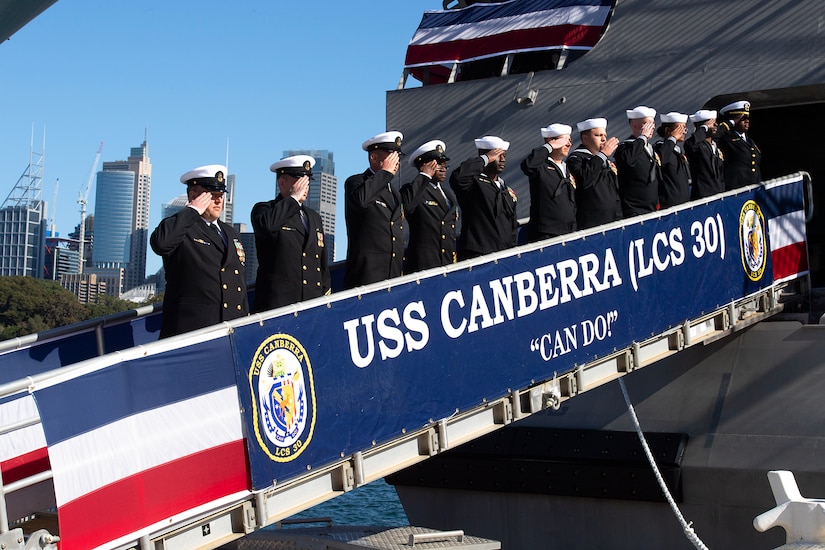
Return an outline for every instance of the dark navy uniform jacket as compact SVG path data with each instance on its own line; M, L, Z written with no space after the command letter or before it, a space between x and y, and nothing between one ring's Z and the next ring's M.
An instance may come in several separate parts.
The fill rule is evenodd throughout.
M485 164L484 159L480 156L467 159L450 174L450 185L458 200L462 215L461 230L457 243L459 259L464 259L502 250L515 246L517 237L516 198L514 192L499 178L501 187L483 171Z
M409 226L409 241L405 257L405 269L407 273L450 264L456 262L456 222L458 218L458 209L457 200L451 189L441 185L444 195L431 184L431 180L426 174L420 173L411 181L401 188L400 192Z
M551 160L549 147L541 146L534 149L521 163L521 169L528 178L530 186L530 220L528 224L528 241L533 242L568 233L576 230L576 216L575 187L568 174L563 172L559 166Z
M395 175L383 169L374 174L370 168L363 173L350 176L345 183L345 213L348 241L346 268L343 285L346 289L392 278L401 275L403 264L403 207L400 194L388 185Z
M659 187L659 203L661 208L666 208L682 204L690 200L690 190L691 180L687 158L680 147L677 151L677 144L674 138L655 143L654 148L661 160L661 177Z
M615 153L615 157L618 171L619 191L622 207L624 218L656 211L659 198L660 162L655 153L649 153L645 147L646 141L643 137L635 138L631 137L620 143Z
M318 297L327 293L330 288L330 276L328 266L328 257L321 217L317 212L305 206L308 229L304 226L300 214L301 207L295 199L279 195L276 199L255 204L251 212L251 222L254 230L257 254L259 263L252 312L259 312Z
M699 126L685 142L685 151L688 157L692 180L691 199L697 199L711 196L725 191L723 167L723 155L718 147L714 148L712 144L706 141L707 133L705 127Z
M617 167L612 159L601 154L593 155L585 148L580 148L573 151L566 160L567 166L576 183L576 211L577 225L579 229L586 229L622 219L622 211L618 188Z
M717 137L717 144L722 151L724 158L724 178L726 189L730 190L761 182L761 171L760 167L762 154L760 150L750 138L746 140L742 138L740 134L733 130L729 122L721 122L719 126L719 133Z
M245 280L245 253L238 232L231 226L218 221L218 225L226 238L226 242L206 224L197 211L189 207L185 207L177 213L163 220L151 235L150 242L153 251L162 257L166 280L166 290L164 295L162 324L160 336L162 338L208 326L248 315L247 290Z

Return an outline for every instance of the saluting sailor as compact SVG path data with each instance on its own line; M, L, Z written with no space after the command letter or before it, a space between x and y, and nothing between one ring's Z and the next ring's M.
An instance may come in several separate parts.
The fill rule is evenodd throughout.
M369 168L363 173L350 176L345 183L345 216L348 239L346 265L343 286L347 289L399 276L402 272L404 243L403 238L403 207L400 194L391 184L399 167L403 134L396 131L389 131L370 138L362 144L362 149L368 153Z
M618 189L617 170L613 155L620 142L616 137L607 138L607 118L592 118L577 123L577 129L580 134L581 146L570 153L567 159L567 165L576 182L576 216L578 229L584 229L594 227L622 219L622 212Z
M723 120L720 124L717 142L724 156L724 177L726 189L729 190L761 182L761 151L747 134L750 128L750 101L737 101L722 107L719 113Z
M456 262L456 223L459 217L457 200L452 190L442 185L446 179L447 167L446 144L440 140L431 140L422 145L411 155L410 164L419 171L414 179L403 186L400 191L409 226L409 241L405 257L405 269L407 273L450 264Z
M717 134L717 112L713 110L699 110L689 117L695 128L694 132L685 142L686 153L688 157L692 179L691 200L712 196L725 191L723 167L723 154L714 139Z
M619 190L624 218L647 213L657 210L659 198L658 194L659 186L661 161L654 151L650 142L655 129L656 110L645 106L639 106L626 112L632 135L619 145L615 154L618 173Z
M450 174L450 184L458 200L462 215L461 231L457 244L459 261L502 250L515 246L517 237L516 194L504 181L500 176L506 165L506 156L510 143L497 136L485 136L474 141L478 154L466 160Z
M660 115L661 125L657 130L657 134L664 139L659 141L653 146L661 161L661 177L659 187L659 200L660 208L666 208L685 203L690 199L690 189L691 181L688 162L682 147L685 137L688 115L676 112L671 112Z
M162 257L166 281L160 337L163 338L245 316L248 312L245 266L245 254L238 232L230 225L223 223L219 218L224 205L226 168L221 165L207 165L192 170L181 176L180 181L187 185L188 204L175 214L162 220L151 236L150 243L154 252Z
M328 267L328 257L321 217L319 213L305 205L315 159L307 155L296 155L281 159L270 166L270 170L276 174L279 193L276 199L255 204L251 212L251 221L254 231L259 263L257 274L255 296L252 311L259 312L322 296L330 292L330 275Z
M521 163L521 169L528 178L530 187L530 220L528 224L528 241L534 242L576 231L575 179L570 175L565 160L572 146L571 137L572 128L568 125L556 123L540 129L544 144L534 149Z

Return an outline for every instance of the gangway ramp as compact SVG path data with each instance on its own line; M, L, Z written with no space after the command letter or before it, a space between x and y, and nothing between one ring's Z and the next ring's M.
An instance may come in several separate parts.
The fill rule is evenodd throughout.
M468 441L691 346L730 334L782 310L782 294L807 280L807 251L805 247L805 174L798 174L702 201L443 268L407 276L112 353L4 384L0 389L3 445L24 439L20 432L39 430L51 468L16 480L3 488L12 520L36 512L14 498L25 483L48 481L58 516L61 549L87 548L215 548L238 537ZM7 413L22 402L36 422Z

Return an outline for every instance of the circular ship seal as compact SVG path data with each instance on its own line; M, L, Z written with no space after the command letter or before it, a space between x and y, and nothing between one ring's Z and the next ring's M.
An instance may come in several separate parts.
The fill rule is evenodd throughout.
M297 458L309 444L313 434L315 421L315 396L311 365L303 347L294 337L284 334L276 334L266 339L255 353L249 373L250 390L252 395L254 435L262 450L273 460L279 462L288 462Z
M758 281L762 278L767 262L765 219L760 207L754 200L747 200L741 209L739 223L739 237L743 268L751 281Z

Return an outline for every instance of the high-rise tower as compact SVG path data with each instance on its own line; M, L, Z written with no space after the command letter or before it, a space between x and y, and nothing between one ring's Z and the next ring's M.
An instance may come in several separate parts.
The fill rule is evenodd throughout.
M44 204L42 197L42 180L44 168L44 153L35 153L30 150L30 163L0 208L0 276L28 276L40 278L44 276L45 237L46 227Z
M141 146L132 148L129 158L124 161L104 162L102 171L98 172L96 195L96 234L93 261L96 269L110 269L120 267L124 269L124 291L141 285L145 281L147 247L149 226L149 210L151 183L151 164L148 154L148 136Z

